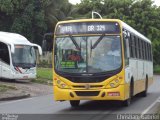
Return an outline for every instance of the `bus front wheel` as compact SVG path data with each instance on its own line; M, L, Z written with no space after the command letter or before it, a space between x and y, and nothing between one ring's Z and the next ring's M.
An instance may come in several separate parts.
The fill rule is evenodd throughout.
M129 97L128 99L122 102L122 106L126 107L130 105L131 103L131 98Z
M129 91L130 89L129 94L129 98L126 100L122 102L122 105L126 107L130 105L131 104L131 100L133 96L133 82L131 82L130 87Z
M80 100L70 100L70 103L72 107L78 107L80 102Z

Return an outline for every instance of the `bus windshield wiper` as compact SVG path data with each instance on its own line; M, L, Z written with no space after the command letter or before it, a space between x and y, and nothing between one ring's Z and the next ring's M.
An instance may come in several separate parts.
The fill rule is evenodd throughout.
M76 48L76 49L80 50L80 48L76 41L75 40L72 35L69 35L69 36L71 39Z
M93 45L92 47L91 45L91 49L95 49L96 47L103 38L105 35L105 33L101 35L98 39Z

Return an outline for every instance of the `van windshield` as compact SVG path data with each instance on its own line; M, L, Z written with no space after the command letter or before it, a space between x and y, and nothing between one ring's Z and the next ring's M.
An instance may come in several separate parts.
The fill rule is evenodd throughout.
M34 47L26 45L15 45L15 51L13 55L12 53L13 60L12 58L13 64L13 65L17 67L28 68L35 67L36 65L36 56Z

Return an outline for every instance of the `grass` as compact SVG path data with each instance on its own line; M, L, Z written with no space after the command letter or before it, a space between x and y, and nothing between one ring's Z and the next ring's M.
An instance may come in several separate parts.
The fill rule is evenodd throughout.
M154 68L154 73L156 74L160 74L160 65L155 65Z
M38 68L37 71L37 78L43 79L52 80L53 77L52 68Z
M32 80L32 82L43 84L47 84L52 85L52 81L53 75L52 68L37 68L37 78Z
M17 88L16 87L7 85L1 84L0 87L0 92L5 92L10 89L11 90L17 90Z

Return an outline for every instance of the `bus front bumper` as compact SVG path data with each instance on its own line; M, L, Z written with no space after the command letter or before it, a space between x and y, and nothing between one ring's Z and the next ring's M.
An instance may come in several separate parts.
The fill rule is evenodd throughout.
M12 79L22 80L35 79L36 78L36 74L15 74L17 75L13 75Z
M66 89L62 89L57 86L54 86L54 99L57 101L74 100L119 100L121 101L126 100L128 95L127 90L124 89L128 88L128 86L127 84L123 85L119 85L118 87L109 89L100 89L84 90L80 90Z

